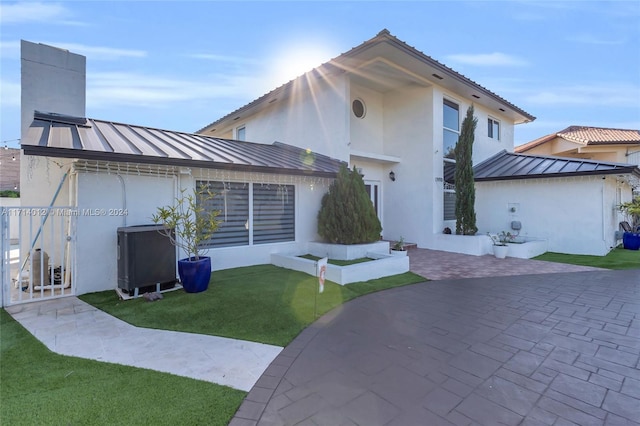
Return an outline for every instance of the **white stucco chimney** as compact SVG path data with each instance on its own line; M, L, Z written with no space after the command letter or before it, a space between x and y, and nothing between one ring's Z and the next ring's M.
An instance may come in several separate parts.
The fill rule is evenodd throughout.
M86 60L84 56L72 53L66 50L42 44L38 44L22 40L21 45L21 138L26 137L26 132L33 119L34 110L84 117L86 101Z

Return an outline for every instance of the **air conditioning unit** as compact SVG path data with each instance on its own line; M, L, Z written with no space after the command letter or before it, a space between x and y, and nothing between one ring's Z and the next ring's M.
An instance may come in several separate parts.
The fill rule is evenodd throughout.
M176 283L176 251L169 238L158 231L163 229L163 225L141 225L139 226L121 227L117 229L117 255L118 277L118 287L129 293L138 293L138 289L151 286L158 288L163 285Z

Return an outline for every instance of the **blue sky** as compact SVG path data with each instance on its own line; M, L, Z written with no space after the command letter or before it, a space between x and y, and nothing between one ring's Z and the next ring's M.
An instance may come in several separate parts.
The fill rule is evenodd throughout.
M20 65L19 43L21 39L66 48L87 57L87 117L175 130L193 132L307 70L362 43L385 28L400 39L482 85L538 118L535 122L515 127L516 146L571 125L640 129L640 1L599 2L515 1L469 2L453 1L373 2L268 2L76 1L16 2L0 0L0 141L19 139Z

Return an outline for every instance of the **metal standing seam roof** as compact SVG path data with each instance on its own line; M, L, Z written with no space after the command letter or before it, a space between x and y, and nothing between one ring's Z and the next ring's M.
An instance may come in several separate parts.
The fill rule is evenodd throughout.
M473 167L475 181L487 181L561 177L615 174L631 174L640 179L640 168L631 164L616 163L568 158L510 153L504 150Z
M314 152L278 142L269 145L226 139L86 118L74 117L36 111L26 137L22 140L21 147L25 154L29 155L84 159L88 160L125 162L263 172L270 173L327 177L335 177L341 165L346 163Z
M324 75L316 71L320 69L326 69L341 72L347 71L340 66L340 60L346 58L352 57L378 43L385 42L392 44L423 62L438 69L445 74L465 84L473 87L485 95L495 100L516 112L524 117L529 121L533 121L537 118L486 88L403 41L392 35L387 29L383 29L374 37L364 42L359 45L319 66L309 72L316 72L317 77ZM196 133L202 133L232 117L237 115L263 102L270 100L288 91L297 79L296 78L276 88L262 96L220 118L198 130Z

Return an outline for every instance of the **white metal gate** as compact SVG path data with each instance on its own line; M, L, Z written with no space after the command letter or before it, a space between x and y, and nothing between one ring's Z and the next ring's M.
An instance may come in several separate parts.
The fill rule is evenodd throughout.
M71 207L2 207L0 211L0 241L2 257L0 267L2 306L67 296L75 294L75 234L78 209Z

